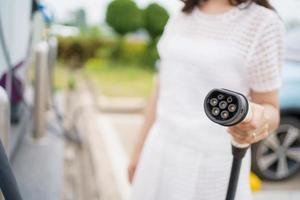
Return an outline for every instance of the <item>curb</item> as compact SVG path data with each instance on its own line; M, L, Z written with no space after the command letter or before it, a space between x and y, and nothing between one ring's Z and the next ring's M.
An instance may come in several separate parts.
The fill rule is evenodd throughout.
M117 200L121 199L120 194L118 190L116 181L113 173L111 170L112 167L108 156L107 155L107 151L105 148L105 144L97 124L98 112L97 107L99 106L95 102L95 98L94 94L91 90L86 81L83 79L81 86L77 88L78 95L78 101L80 106L84 107L84 112L83 109L76 125L79 132L85 133L84 136L86 140L87 149L90 159L91 165L93 169L92 172L94 174L95 182L95 186L94 184L96 194L100 199L104 199Z

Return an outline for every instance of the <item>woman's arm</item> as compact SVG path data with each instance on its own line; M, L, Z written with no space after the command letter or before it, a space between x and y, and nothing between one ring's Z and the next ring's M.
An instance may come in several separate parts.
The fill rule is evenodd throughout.
M248 143L250 144L255 143L261 140L266 138L270 133L278 128L279 123L280 119L278 91L267 92L263 93L251 92L251 96L252 102L250 103L252 110L252 118L248 121L229 128L228 127L228 132L232 135L235 141L242 144Z
M269 124L269 132L271 132L277 129L279 125L280 119L279 97L278 90L274 91L265 93L261 93L251 92L251 96L252 102L260 105L264 107L265 114Z
M155 120L157 102L159 89L159 82L157 79L156 84L151 96L150 97L148 105L146 110L145 119L141 129L139 137L130 163L128 169L128 177L131 184L132 182L137 165L139 160L140 154L143 148L145 141L152 126Z

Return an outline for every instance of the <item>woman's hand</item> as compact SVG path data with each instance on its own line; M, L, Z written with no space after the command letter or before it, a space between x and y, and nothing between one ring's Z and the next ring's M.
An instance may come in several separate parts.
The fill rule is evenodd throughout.
M228 128L228 132L232 135L233 139L238 143L243 144L250 144L255 143L268 137L269 133L269 120L267 116L265 111L265 107L261 105L253 103L250 103L250 104L252 111L252 118L235 126Z
M139 156L140 158L139 154L137 155L135 155L132 159L128 167L128 179L130 183L131 185L135 174L135 172L138 164Z
M132 183L135 173L140 157L145 141L152 126L155 120L157 103L158 99L159 89L159 81L160 80L156 79L155 89L154 89L150 98L148 104L146 111L145 118L144 122L142 126L141 132L138 139L134 152L133 156L130 163L128 167L128 178L130 183Z

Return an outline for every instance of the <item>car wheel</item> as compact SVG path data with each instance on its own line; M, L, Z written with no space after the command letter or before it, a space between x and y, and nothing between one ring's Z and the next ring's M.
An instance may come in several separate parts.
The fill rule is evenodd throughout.
M297 118L291 117L282 117L280 125L278 129L266 139L252 146L252 170L261 178L266 180L270 180L274 181L281 180L288 178L294 175L300 168L300 122Z

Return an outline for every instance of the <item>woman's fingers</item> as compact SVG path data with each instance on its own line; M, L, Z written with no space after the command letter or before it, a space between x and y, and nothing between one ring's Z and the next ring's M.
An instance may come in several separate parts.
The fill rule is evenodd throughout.
M243 122L239 124L229 128L228 131L233 137L237 142L245 143L249 143L250 144L255 143L267 137L268 135L268 129L269 129L268 125L268 121L266 117L265 116L265 111L263 106L252 103L251 102L252 114L252 119L246 122Z
M246 131L242 130L237 127L232 127L228 128L228 131L233 137L236 141L237 142L244 143L248 143L250 144L255 143L267 137L268 135L268 124L266 124L260 128L253 131Z
M132 182L134 174L135 169L131 166L129 166L128 169L128 179L130 183L131 185L132 183Z
M267 124L267 120L265 116L265 109L263 106L253 103L251 103L252 115L251 119L249 121L243 122L235 126L242 130L247 131L255 130L261 128L266 122Z
M241 131L241 130L233 128L229 128L228 131L231 134L235 141L242 144L249 143L248 137L247 133Z

